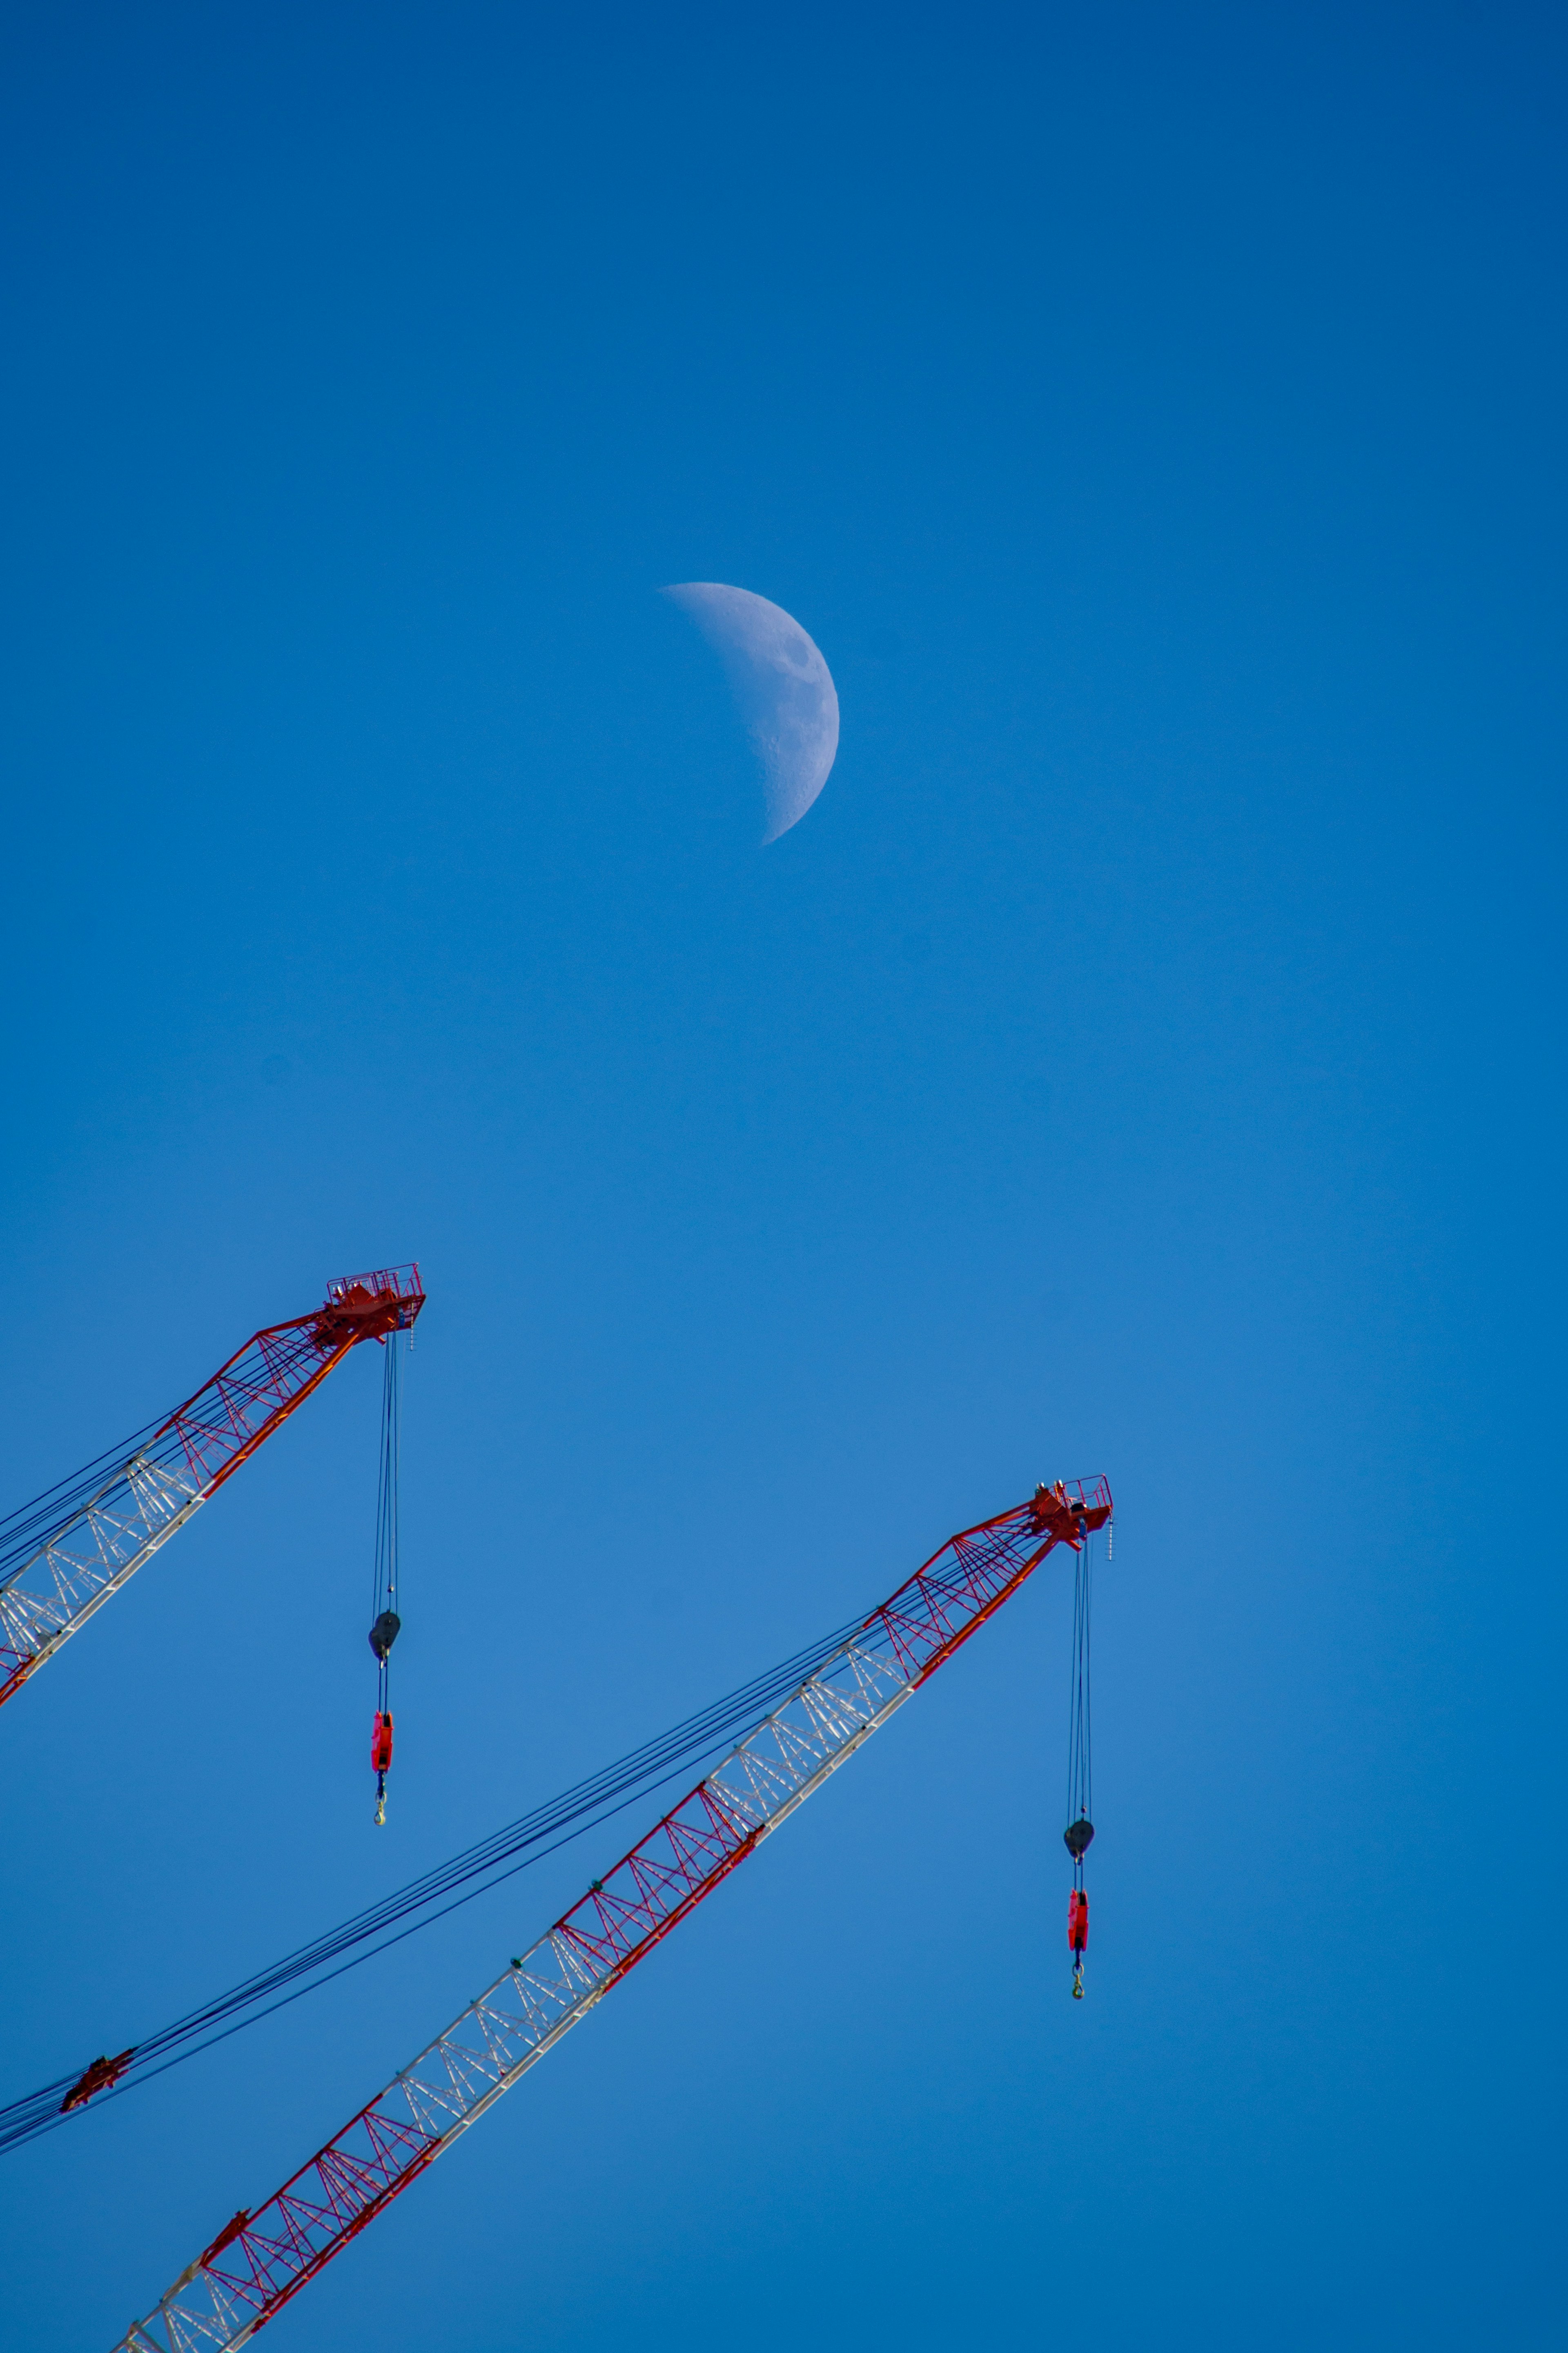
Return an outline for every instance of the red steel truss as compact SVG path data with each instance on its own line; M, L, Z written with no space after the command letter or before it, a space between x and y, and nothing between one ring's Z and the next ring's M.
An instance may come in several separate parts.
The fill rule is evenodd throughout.
M258 1332L126 1461L104 1469L62 1498L66 1517L0 1567L0 1704L4 1704L269 1438L357 1344L411 1328L425 1302L417 1266L414 1265L345 1278L331 1284L323 1304L301 1318Z
M1076 1548L1111 1516L1111 1495L1105 1480L1041 1486L1027 1504L951 1538L783 1707L768 1717L490 1988L259 2210L241 2210L117 2346L115 2353L205 2353L242 2345L649 1952L1010 1599L1058 1542Z

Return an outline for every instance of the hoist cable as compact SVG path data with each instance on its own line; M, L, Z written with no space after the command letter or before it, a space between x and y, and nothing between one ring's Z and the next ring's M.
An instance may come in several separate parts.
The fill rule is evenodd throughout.
M1092 1821L1092 1778L1090 1670L1093 1534L1087 1534L1075 1563L1067 1802L1068 1825ZM1081 1849L1074 1853L1075 1884L1081 1884L1083 1858Z
M373 1587L373 1615L385 1609L397 1609L399 1559L399 1497L401 1394L400 1354L395 1335L386 1343L380 1435L378 1492Z
M384 1369L377 1502L373 1570L373 1621L369 1640L377 1662L376 1707L373 1735L372 1764L376 1775L375 1825L384 1826L387 1772L393 1757L393 1721L390 1704L390 1652L402 1625L398 1610L399 1554L398 1507L400 1457L400 1362L395 1334L388 1335Z

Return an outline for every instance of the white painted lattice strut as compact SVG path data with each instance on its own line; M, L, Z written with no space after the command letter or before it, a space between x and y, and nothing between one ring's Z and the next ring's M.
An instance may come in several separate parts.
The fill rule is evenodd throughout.
M0 1591L0 1647L30 1673L77 1631L200 1508L211 1488L190 1472L135 1458L65 1527L39 1548ZM25 1679L13 1664L10 1682Z

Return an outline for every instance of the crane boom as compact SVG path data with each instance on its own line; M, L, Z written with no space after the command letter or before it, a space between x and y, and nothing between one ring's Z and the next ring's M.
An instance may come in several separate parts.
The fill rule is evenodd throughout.
M1104 1479L1037 1490L1029 1503L952 1537L778 1710L767 1717L622 1860L258 2211L242 2210L120 2342L114 2353L210 2353L241 2346L561 2039L905 1703L1021 1585L1058 1541L1075 1547L1111 1516L1111 1494Z
M158 1426L127 1459L102 1463L54 1493L62 1516L40 1532L37 1512L26 1514L21 1538L0 1549L0 1704L84 1625L262 1444L359 1342L411 1327L424 1303L417 1265L342 1279L331 1284L323 1304L303 1317L257 1332L196 1393Z

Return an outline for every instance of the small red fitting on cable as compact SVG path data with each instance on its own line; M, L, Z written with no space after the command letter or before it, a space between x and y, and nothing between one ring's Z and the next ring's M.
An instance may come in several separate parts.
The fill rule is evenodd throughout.
M113 2087L135 2054L133 2047L112 2057L100 2055L89 2065L60 2104L59 2113L64 2114L85 2104L100 2092Z
M1069 1896L1068 1941L1074 1957L1073 1978L1071 1990L1074 1999L1083 1999L1083 1955L1087 1946L1089 1920L1089 1905L1087 1894L1075 1886Z
M371 1761L377 1777L376 1795L377 1800L374 1820L376 1826L384 1826L386 1775L392 1762L393 1749L393 1718L390 1710L374 1715Z

